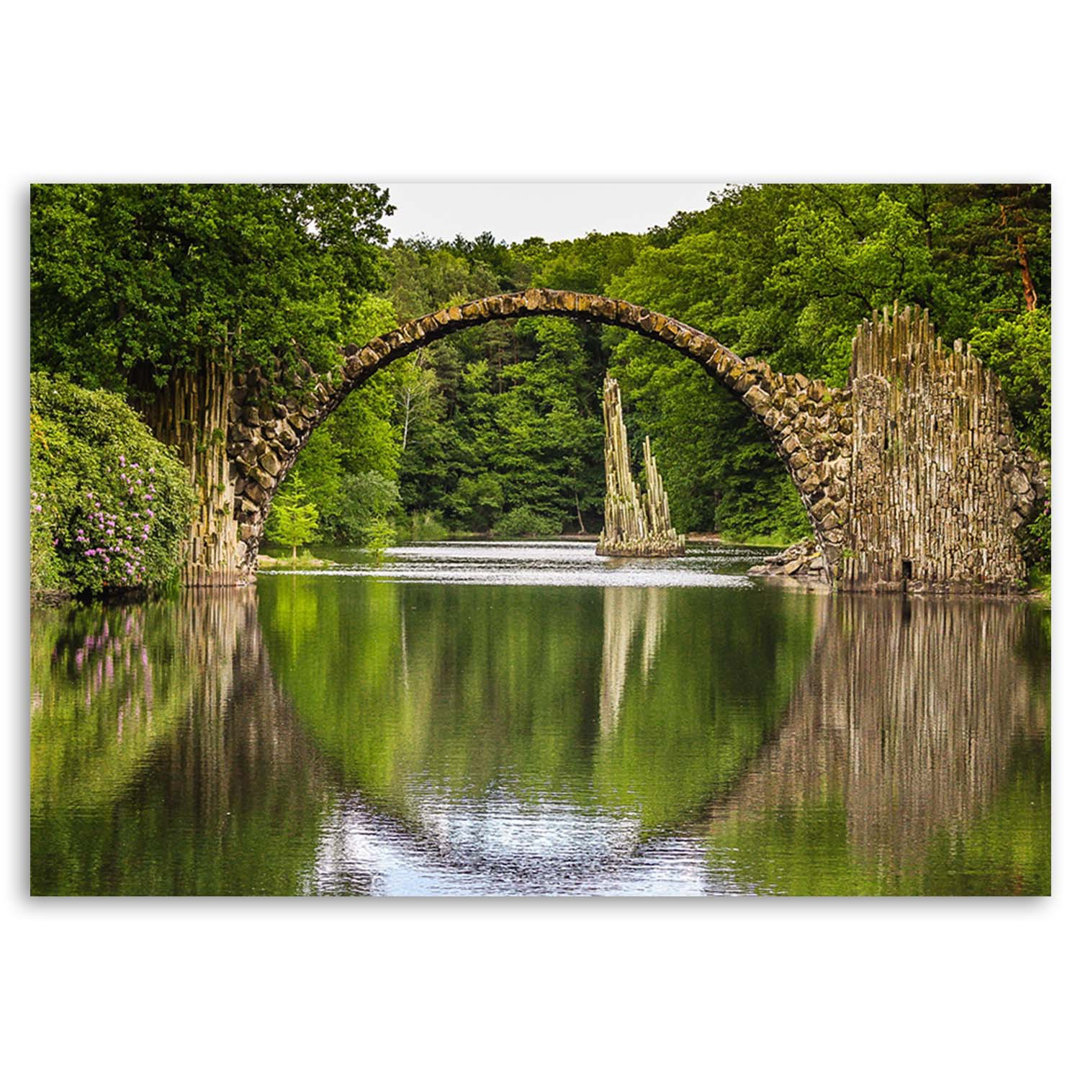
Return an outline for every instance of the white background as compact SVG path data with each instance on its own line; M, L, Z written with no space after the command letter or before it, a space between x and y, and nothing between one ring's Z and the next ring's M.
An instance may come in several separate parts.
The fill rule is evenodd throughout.
M111 3L8 6L3 39L3 325L7 340L5 594L5 826L3 832L3 1052L16 1077L310 1076L328 1072L385 1076L588 1076L1057 1077L1075 1070L1076 976L1076 656L1075 457L1063 444L1077 387L1076 279L1075 30L1046 5L840 4L697 5L440 3L270 5L193 1L182 4ZM27 187L32 179L533 179L689 181L806 179L1035 180L1054 182L1056 468L1054 898L1049 900L800 900L677 902L551 901L29 900L28 881L26 533Z

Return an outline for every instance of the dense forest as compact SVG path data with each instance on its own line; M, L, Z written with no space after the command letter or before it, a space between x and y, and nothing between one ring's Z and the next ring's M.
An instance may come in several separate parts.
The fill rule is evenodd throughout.
M980 185L771 185L718 191L707 210L683 214L644 235L590 235L574 241L503 244L486 234L473 240L397 242L384 251L382 291L370 302L371 332L460 300L534 285L601 293L640 303L705 330L741 354L766 359L776 368L844 383L854 327L875 308L896 300L928 307L946 341L962 336L1002 376L1023 438L1046 458L1050 448L1050 205L1048 188ZM605 370L620 378L633 444L651 433L680 531L715 531L730 539L786 541L808 532L804 511L758 424L690 360L619 329L541 318L474 328L425 349L375 377L310 441L288 482L318 508L320 539L355 542L373 516L393 515L415 535L441 529L502 534L596 531L601 523L603 483L599 390Z
M855 326L874 309L897 300L926 307L946 341L964 337L1003 380L1021 437L1042 458L1050 453L1050 189L1047 185L773 184L715 191L706 210L680 213L642 235L592 234L571 241L415 238L388 244L385 225L394 194L368 185L257 186L67 185L35 188L32 198L32 366L123 393L137 406L163 391L177 371L212 361L233 368L304 362L325 370L340 342L365 340L405 320L460 300L536 286L600 293L645 305L708 332L741 355L843 385ZM300 522L304 542L383 544L390 535L428 537L452 532L512 535L599 531L603 503L601 388L605 371L620 379L632 446L649 434L670 494L673 522L680 532L716 532L731 540L788 541L809 532L803 508L757 422L689 359L617 328L537 317L473 328L428 346L376 375L314 433L277 498L269 536L287 540ZM1047 518L1035 525L1029 553L1036 562L1048 558Z

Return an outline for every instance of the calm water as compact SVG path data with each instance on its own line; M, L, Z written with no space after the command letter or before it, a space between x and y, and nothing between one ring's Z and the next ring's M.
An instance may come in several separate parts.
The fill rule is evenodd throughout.
M583 544L418 545L394 551L381 568L366 565L359 553L333 552L343 566L320 572L262 574L255 590L187 592L178 601L122 607L72 607L34 611L31 658L31 874L34 893L121 894L1039 894L1050 889L1049 626L1044 608L1011 602L841 597L793 592L747 579L748 552L706 547L671 562L600 560Z

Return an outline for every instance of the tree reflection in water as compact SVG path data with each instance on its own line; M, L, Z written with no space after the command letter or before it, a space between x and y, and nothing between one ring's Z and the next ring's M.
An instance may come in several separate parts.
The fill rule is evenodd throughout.
M35 613L32 653L32 888L38 893L557 892L1043 892L1049 887L1048 649L1036 610L1018 603L792 595L768 589L484 588L348 579L282 577L251 590L188 592L176 603L123 608L61 609Z
M327 788L318 760L279 693L263 645L254 590L187 590L177 602L126 607L69 607L35 612L32 642L31 885L34 893L114 894L295 893L300 869L314 850Z

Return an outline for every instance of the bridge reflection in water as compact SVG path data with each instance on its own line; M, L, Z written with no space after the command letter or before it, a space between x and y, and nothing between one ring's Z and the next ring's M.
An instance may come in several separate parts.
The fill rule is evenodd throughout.
M783 595L757 589L545 589L533 594L385 582L279 578L252 590L185 595L176 603L137 608L44 611L35 615L32 687L32 882L35 893L799 893L1046 892L1049 884L1048 655L1038 610L1012 603Z

